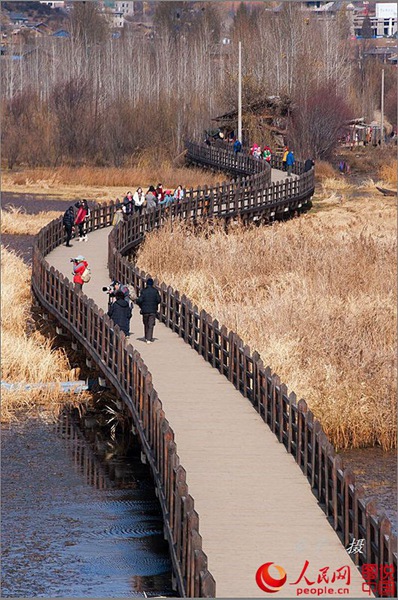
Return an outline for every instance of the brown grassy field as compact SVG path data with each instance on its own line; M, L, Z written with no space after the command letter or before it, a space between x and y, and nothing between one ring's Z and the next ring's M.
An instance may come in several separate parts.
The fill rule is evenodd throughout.
M304 397L337 448L369 446L379 444L386 450L396 446L396 214L395 200L362 193L352 187L330 193L326 189L314 202L313 210L300 218L270 227L248 228L237 226L227 234L220 228L196 235L190 227L176 226L171 234L166 228L148 237L138 256L138 266L187 295L200 307L241 336L281 378L300 397Z
M149 185L156 185L161 182L164 188L174 189L180 184L187 188L218 183L226 177L222 174L212 174L207 171L183 167L176 167L167 163L160 165L156 173L149 164L144 163L137 167L128 169L83 167L77 168L68 167L24 169L16 171L2 171L2 188L3 192L26 193L44 195L58 199L70 200L84 197L99 202L107 201L118 198L122 199L130 189L133 193L140 185L146 190Z
M1 274L2 286L1 303L2 325L1 345L2 367L2 380L9 382L39 383L44 382L66 381L76 377L75 371L71 369L65 353L61 350L54 350L51 341L34 328L31 317L31 302L30 283L31 271L16 254L1 247ZM47 415L55 415L63 404L72 398L59 391L32 390L28 391L2 391L2 399L1 422L7 422L17 418L21 414L37 414L37 410L45 410ZM72 401L78 401L77 395Z
M8 234L23 235L21 234L31 235L35 235L47 224L54 219L60 216L62 212L53 211L43 212L33 215L28 215L22 210L14 207L10 207L9 210L1 210L1 233Z
M305 397L338 448L379 444L388 449L396 445L395 366L396 297L395 274L396 207L394 198L385 198L374 191L374 181L367 176L358 185L352 177L341 176L327 163L317 165L318 192L311 212L297 220L267 228L242 229L239 225L227 235L221 230L198 236L189 228L180 227L151 234L138 258L140 266L180 290L242 337L299 397ZM9 268L2 262L3 296L3 346L15 346L15 352L7 351L3 379L38 381L57 372L60 380L68 378L68 365L64 354L54 353L43 337L36 333L35 345L43 350L43 356L35 371L31 371L31 356L42 353L28 343L25 326L29 313L29 269L21 264L26 273L20 290L21 300L7 289L11 284L12 262L18 259L10 253L3 253ZM101 197L104 188L91 187L93 169L84 181L84 172L65 168L62 182L45 179L46 171L35 170L33 179L28 179L28 189L53 197L58 193L65 199L82 196L99 200L114 198L134 186L108 187ZM34 233L59 213L44 213L34 216L15 211L10 225L3 214L2 230L12 233ZM212 182L207 172L186 170L187 174L185 181L177 171L175 180L194 186ZM36 406L37 394L32 392L3 403L3 416L12 413L7 406ZM382 165L375 174L385 186L394 187L394 166ZM117 174L101 169L97 180L102 184L115 183ZM14 180L14 191L27 190ZM189 173L198 180L188 179ZM17 358L27 355L27 361ZM222 176L213 176L219 182Z

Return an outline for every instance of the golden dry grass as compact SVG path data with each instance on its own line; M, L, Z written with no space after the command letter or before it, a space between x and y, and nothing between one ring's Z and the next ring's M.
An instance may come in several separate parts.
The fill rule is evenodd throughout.
M175 167L168 163L160 164L156 171L150 163L143 161L140 166L132 168L106 168L84 167L76 168L68 167L25 169L21 171L3 171L2 178L2 188L3 192L30 193L50 196L54 198L69 200L82 197L100 202L117 198L122 199L128 190L134 191L141 185L144 189L161 181L165 189L169 188L174 189L180 184L187 188L219 183L226 178L223 174L214 175L202 170L183 167Z
M397 170L398 166L397 164L397 160L393 160L387 164L385 164L381 167L379 171L379 175L383 181L387 182L388 184L395 185L396 189L397 181Z
M19 208L11 207L7 210L1 210L1 233L8 234L23 235L21 234L35 235L47 224L54 219L60 216L63 212L55 211L41 212L34 215L27 215L26 212Z
M349 179L344 176L331 177L331 178L327 177L322 180L322 190L326 193L337 190L342 190L346 191L351 190L354 186L350 183Z
M1 274L2 286L1 303L2 327L1 344L2 366L2 380L9 382L18 382L33 383L65 381L75 374L70 368L69 362L64 351L54 349L51 341L35 330L28 331L27 327L30 321L31 304L30 283L31 271L16 254L1 247ZM2 402L1 421L5 422L17 418L19 411L31 412L41 406L55 414L61 406L61 402L69 401L70 397L57 391L33 390L29 391L2 391Z
M175 227L172 233L166 228L149 236L139 254L138 266L187 295L199 306L240 335L243 341L259 352L262 358L298 396L305 398L337 448L379 445L386 449L396 447L396 233L395 208L383 200L367 200L373 205L362 211L363 199L356 199L357 207L333 199L327 211L322 210L273 227L245 228L237 226L227 234L220 228L198 235L183 225Z
M316 179L321 181L325 179L332 179L336 177L336 171L335 171L330 163L326 161L316 161L315 172Z

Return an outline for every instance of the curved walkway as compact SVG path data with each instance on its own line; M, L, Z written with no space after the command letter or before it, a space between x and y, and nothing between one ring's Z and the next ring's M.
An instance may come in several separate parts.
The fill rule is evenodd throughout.
M203 549L208 558L208 568L215 578L218 597L266 597L255 582L256 571L264 562L275 562L287 571L288 583L272 596L296 597L296 586L289 586L299 578L305 562L310 561L305 577L316 581L321 569L329 566L329 575L346 564L351 566L351 582L348 597L368 597L363 591L361 576L326 519L299 467L245 398L217 370L213 368L169 329L157 322L155 329L155 343L149 346L143 342L143 327L138 307L134 307L130 342L141 354L153 377L154 386L163 404L163 408L174 433L181 464L186 469L189 492L195 501L195 509L199 515L199 530L203 540ZM45 258L50 264L70 278L70 257L83 253L89 262L93 275L83 291L105 310L108 296L100 290L110 282L107 267L107 239L109 228L90 233L88 243L74 243L73 249L59 246ZM326 587L345 588L344 580ZM300 584L306 586L305 579Z

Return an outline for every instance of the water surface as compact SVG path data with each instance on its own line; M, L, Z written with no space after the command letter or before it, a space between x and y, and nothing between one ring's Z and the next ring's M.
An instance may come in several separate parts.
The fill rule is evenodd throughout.
M125 597L171 595L171 564L166 543L163 538L163 521L151 478L137 456L127 456L124 449L95 434L96 443L89 443L84 440L78 430L57 429L36 419L30 419L25 423L2 428L2 597Z

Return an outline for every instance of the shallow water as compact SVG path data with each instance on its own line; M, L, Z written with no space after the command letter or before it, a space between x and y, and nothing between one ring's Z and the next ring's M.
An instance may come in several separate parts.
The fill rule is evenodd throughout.
M32 252L34 237L36 236L30 235L24 235L2 234L1 237L1 243L4 247L17 253L22 259L26 264L31 265L32 261Z
M125 597L171 595L171 566L167 545L163 538L163 523L160 508L147 467L141 464L136 452L132 454L119 444L113 444L94 432L89 444L76 427L59 429L31 418L23 424L2 429L2 597Z
M384 452L379 448L365 448L363 449L357 449L347 450L340 453L343 459L343 463L345 467L349 467L354 473L357 484L363 486L366 499L371 499L375 500L379 515L384 513L390 520L394 531L397 535L398 528L397 523L397 451Z
M1 200L2 202L2 208L6 210L10 206L20 209L22 209L29 214L36 214L40 212L55 211L60 211L64 212L69 206L74 204L77 200L62 200L54 199L38 194L24 194L8 192L2 192Z

